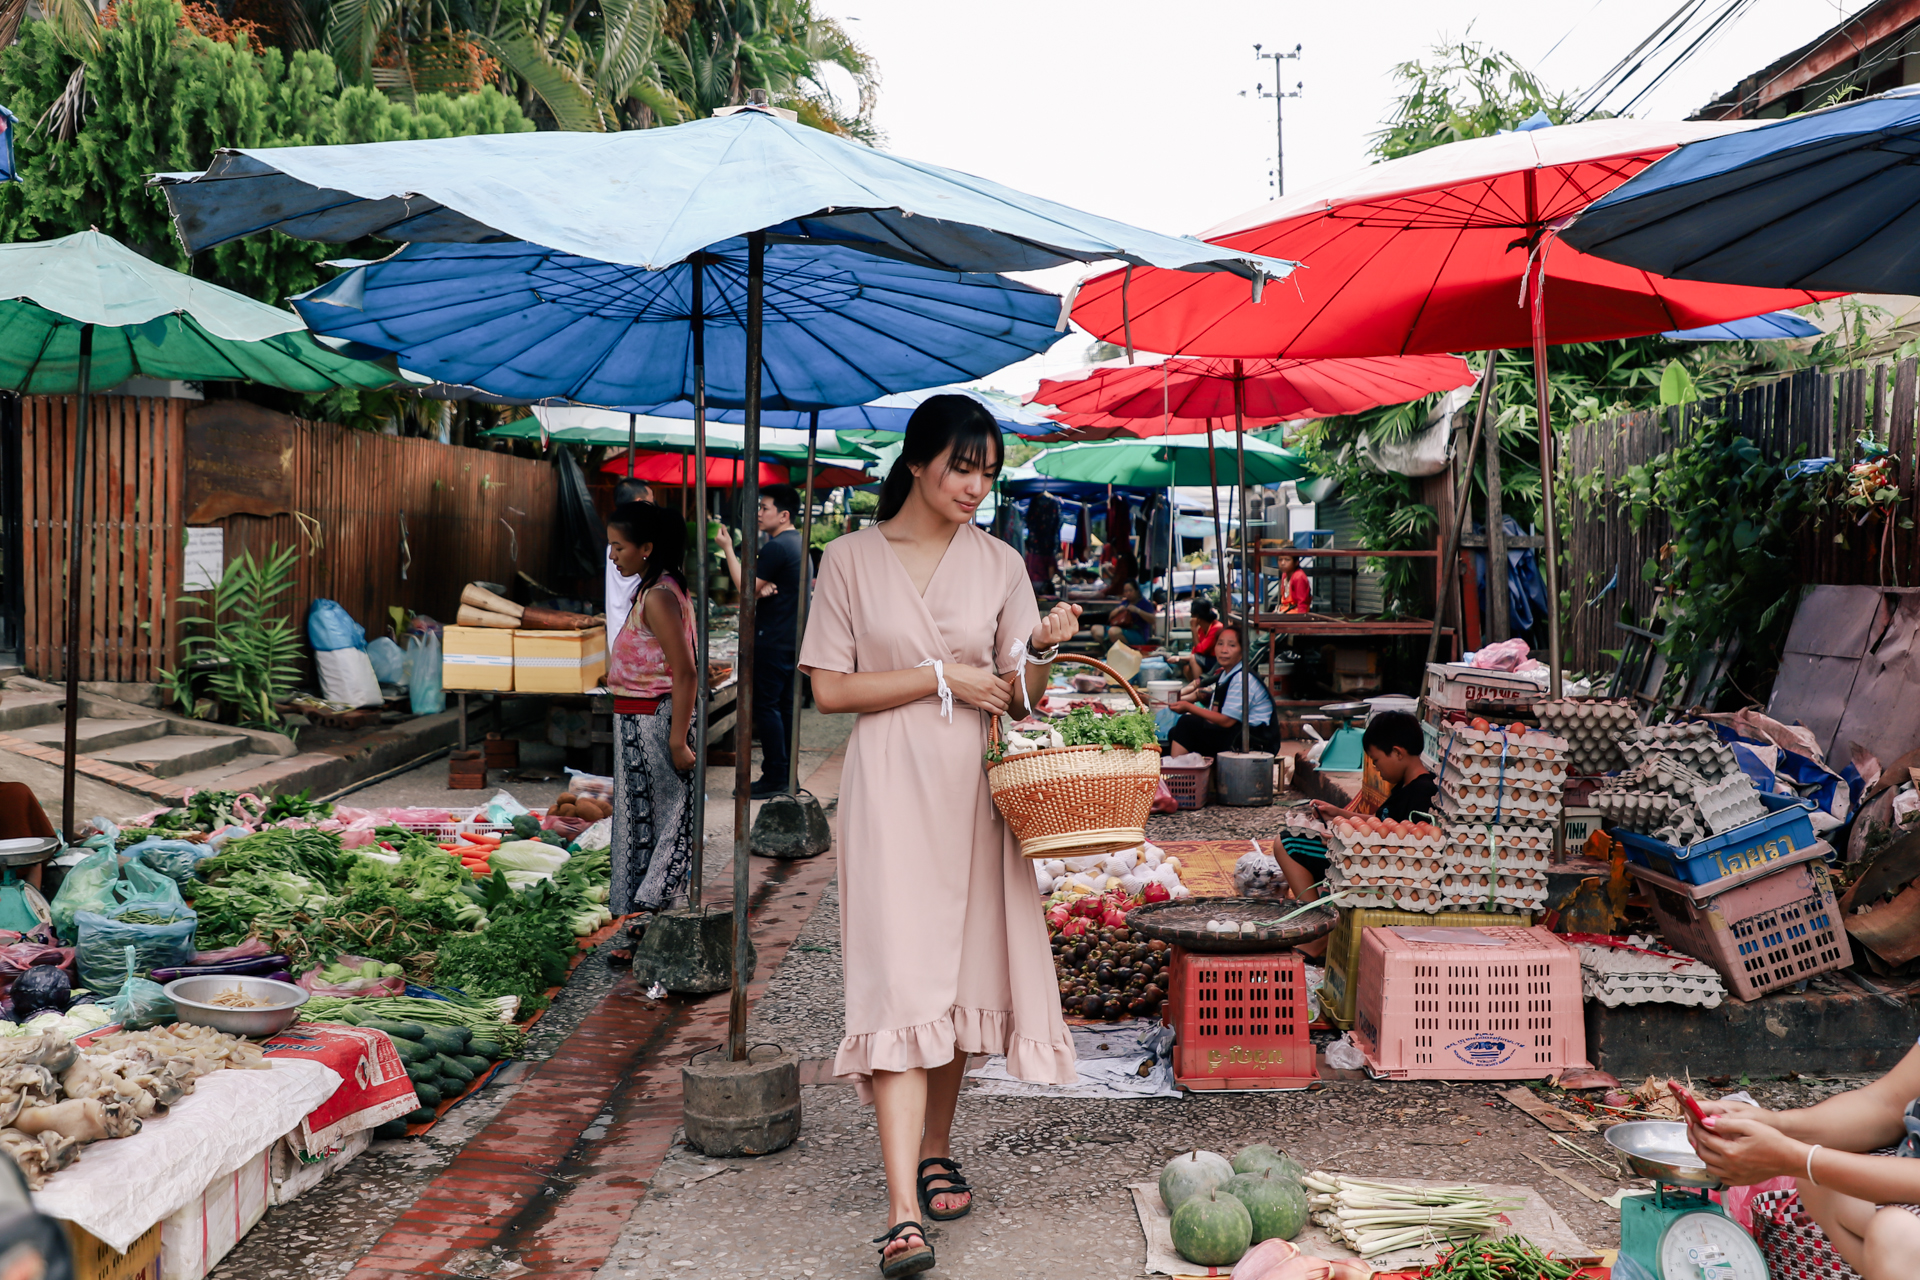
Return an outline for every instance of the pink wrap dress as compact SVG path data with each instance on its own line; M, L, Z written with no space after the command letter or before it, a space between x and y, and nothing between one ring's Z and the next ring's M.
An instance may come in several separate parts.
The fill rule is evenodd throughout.
M1038 1083L1069 1083L1076 1078L1074 1052L1060 1012L1056 977L1035 878L992 799L983 766L987 715L956 699L949 722L936 696L858 717L848 745L840 796L838 845L846 1003L845 1036L835 1057L835 1075L854 1078L869 1102L871 1072L940 1067L962 1053L1004 1054L1011 1074ZM976 528L962 526L921 596L878 526L837 539L825 548L799 660L802 669L854 673L910 669L933 659L1003 672L1012 670L1014 644L1029 639L1040 617L1023 561L1010 547Z

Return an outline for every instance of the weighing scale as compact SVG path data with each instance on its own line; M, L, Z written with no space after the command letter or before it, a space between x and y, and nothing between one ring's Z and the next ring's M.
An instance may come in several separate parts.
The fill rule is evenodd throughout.
M1340 727L1334 731L1320 757L1317 768L1323 772L1362 771L1366 765L1363 744L1363 730L1353 727L1353 717L1367 715L1371 709L1367 702L1352 702L1327 705L1320 709L1324 714L1340 721Z
M1621 1199L1621 1243L1615 1273L1619 1280L1767 1280L1766 1260L1750 1234L1707 1197L1706 1191L1723 1185L1708 1172L1688 1142L1684 1125L1676 1122L1636 1122L1609 1127L1604 1136L1607 1143L1626 1158L1633 1170L1655 1181L1654 1191Z

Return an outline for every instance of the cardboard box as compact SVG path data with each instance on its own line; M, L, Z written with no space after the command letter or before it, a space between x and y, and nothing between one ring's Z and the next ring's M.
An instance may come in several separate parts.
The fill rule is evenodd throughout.
M450 691L473 690L506 692L514 690L514 631L502 628L448 626L443 629L443 688Z
M298 1129L271 1148L272 1173L271 1201L275 1206L286 1204L325 1181L366 1151L372 1140L372 1129L363 1129L342 1139L338 1148L318 1161L309 1160L299 1153L302 1143Z
M1378 655L1376 651L1368 649L1336 648L1333 653L1333 670L1338 674L1373 676L1378 675Z
M512 633L513 657L513 688L520 692L583 693L600 685L606 675L608 660L606 632L603 626L577 631L539 630L517 630Z
M63 1223L73 1257L75 1280L159 1280L162 1233L161 1224L156 1223L123 1254L73 1223Z
M202 1280L265 1215L272 1197L270 1148L264 1149L238 1169L212 1179L201 1194L160 1224L159 1280Z
M1430 704L1443 709L1464 710L1472 703L1491 702L1521 705L1544 700L1545 687L1533 681L1507 672L1474 668L1460 664L1429 663L1427 669L1425 695Z

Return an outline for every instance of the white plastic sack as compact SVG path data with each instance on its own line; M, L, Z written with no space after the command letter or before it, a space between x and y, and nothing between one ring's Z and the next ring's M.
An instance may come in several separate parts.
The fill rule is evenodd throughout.
M1427 419L1423 429L1403 441L1373 441L1365 432L1359 437L1358 446L1365 459L1377 470L1414 477L1435 475L1444 470L1448 462L1453 422L1456 413L1466 402L1470 388L1461 388L1448 393Z
M348 648L316 652L315 657L320 679L323 701L357 708L383 705L384 701L372 663L364 650Z

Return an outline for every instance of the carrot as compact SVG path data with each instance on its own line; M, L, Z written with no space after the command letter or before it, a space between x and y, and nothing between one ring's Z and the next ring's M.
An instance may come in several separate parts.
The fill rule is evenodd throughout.
M501 837L495 834L462 832L459 837L463 840L477 845L488 846L498 846L501 842Z

